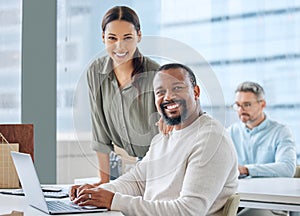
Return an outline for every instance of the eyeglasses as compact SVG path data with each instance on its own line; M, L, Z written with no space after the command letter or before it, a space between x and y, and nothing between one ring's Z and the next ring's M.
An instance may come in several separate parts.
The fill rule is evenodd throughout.
M246 110L252 109L250 108L252 107L254 102L260 103L262 100L256 100L258 101L250 102L246 102L241 104L235 103L232 105L232 108L237 111L240 109L238 108L243 108L241 109Z

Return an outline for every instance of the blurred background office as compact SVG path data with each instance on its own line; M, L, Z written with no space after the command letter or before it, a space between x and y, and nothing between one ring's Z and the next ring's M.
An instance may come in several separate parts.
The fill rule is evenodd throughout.
M248 80L260 83L266 91L268 105L266 111L272 118L286 124L292 129L296 142L298 157L298 164L300 164L300 63L300 1L294 0L254 0L250 1L228 0L190 0L186 1L172 0L135 1L63 0L57 0L57 55L56 74L57 80L56 111L57 115L56 124L56 159L57 165L56 178L58 183L72 183L75 178L87 177L97 175L97 164L94 152L90 148L89 142L90 138L89 109L87 94L84 90L85 80L85 70L93 58L103 53L104 46L101 40L101 18L106 11L114 5L127 5L135 9L141 19L143 36L160 36L176 40L195 50L205 58L213 70L224 95L224 104L212 104L209 99L213 95L204 95L201 102L204 110L210 112L226 126L237 120L236 114L230 107L234 100L234 90L238 83ZM23 2L19 0L0 0L0 123L21 123L22 91L21 85L22 9ZM196 61L189 64L196 66L200 63Z

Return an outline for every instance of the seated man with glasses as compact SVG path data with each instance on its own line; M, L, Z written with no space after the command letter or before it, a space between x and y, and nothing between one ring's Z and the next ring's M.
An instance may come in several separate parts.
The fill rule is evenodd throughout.
M286 126L271 119L264 113L264 109L266 106L266 101L264 97L264 90L259 84L252 82L242 82L237 88L235 92L235 102L232 107L237 111L237 113L241 121L233 124L228 129L236 149L238 157L240 176L265 177L293 177L296 165L296 149L294 140L290 129ZM274 211L249 209L244 209L244 214L240 213L239 215L273 215ZM276 211L276 215L286 215L286 212L282 212L282 214ZM254 213L253 211L260 211Z

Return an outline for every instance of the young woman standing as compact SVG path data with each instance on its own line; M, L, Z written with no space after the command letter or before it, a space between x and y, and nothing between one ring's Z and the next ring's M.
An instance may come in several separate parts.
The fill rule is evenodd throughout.
M130 8L123 6L116 6L107 11L102 20L102 40L106 47L107 55L94 61L89 68L87 73L92 120L93 148L97 153L99 164L99 169L100 181L97 185L108 182L110 178L109 153L114 150L113 145L114 144L124 149L130 156L139 157L143 157L148 150L152 137L159 132L155 124L159 119L155 106L154 97L152 86L155 71L159 68L158 64L149 58L142 55L137 47L142 37L139 19L136 13Z

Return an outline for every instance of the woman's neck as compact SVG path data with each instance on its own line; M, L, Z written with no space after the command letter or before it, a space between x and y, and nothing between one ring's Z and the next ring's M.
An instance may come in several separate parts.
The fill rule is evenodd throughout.
M128 61L128 62L117 65L114 64L114 72L116 76L120 89L121 88L125 86L131 82L131 79L132 73L134 69L132 63L132 61Z

